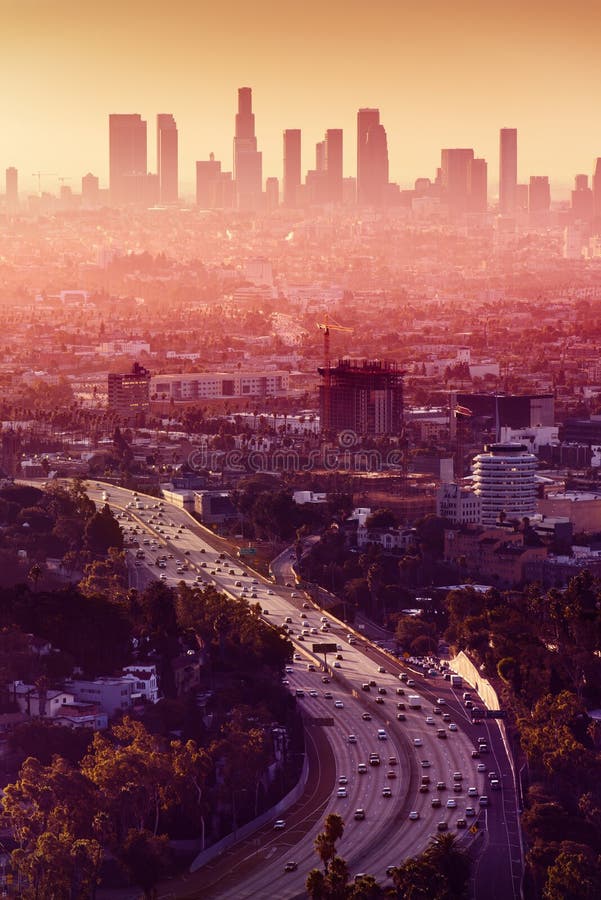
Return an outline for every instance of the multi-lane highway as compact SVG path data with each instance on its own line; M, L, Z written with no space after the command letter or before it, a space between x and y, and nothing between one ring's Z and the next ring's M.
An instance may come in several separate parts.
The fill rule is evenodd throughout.
M265 827L241 847L192 876L186 886L201 885L203 896L229 898L302 896L307 872L318 863L312 842L328 812L340 812L347 826L338 850L347 861L351 874L366 872L385 882L387 868L423 850L432 836L443 829L455 831L475 856L473 892L476 897L509 898L520 896L521 855L514 789L508 761L496 722L473 725L464 708L462 695L439 676L429 678L399 662L308 602L292 582L278 585L262 577L223 550L221 542L181 509L169 503L113 486L89 483L89 494L98 504L106 499L119 518L129 543L136 539L145 559L136 559L136 550L128 550L131 584L140 588L157 576L170 585L180 582L212 584L232 595L260 603L267 622L288 628L295 655L284 677L291 691L296 694L306 722L313 771L308 794L286 814L284 828ZM478 759L472 756L478 737L487 737L490 752ZM312 651L313 643L332 643L338 648L326 658ZM488 788L490 771L497 773L503 790L492 793ZM409 695L419 695L421 708L410 708ZM379 753L380 765L369 765L371 753ZM298 868L284 872L286 862L295 862ZM400 682L400 673L415 683ZM356 810L363 810L364 818L355 817Z

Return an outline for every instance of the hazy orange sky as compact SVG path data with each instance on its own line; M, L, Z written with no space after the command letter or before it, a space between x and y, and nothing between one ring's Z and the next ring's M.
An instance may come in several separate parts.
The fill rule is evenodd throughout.
M409 187L417 176L433 176L443 146L471 146L488 160L491 194L497 189L499 127L519 128L519 179L525 181L530 174L550 174L554 187L570 183L576 172L592 172L593 158L601 155L601 114L598 107L601 78L601 3L597 0L329 0L235 0L221 2L174 0L164 4L131 0L0 0L0 107L1 113L0 168L17 165L22 190L33 189L32 171L57 172L79 191L81 175L92 170L106 186L108 169L108 115L112 112L138 112L149 122L149 169L155 170L155 113L173 112L180 134L180 181L190 191L194 181L194 160L207 158L211 150L230 170L237 87L252 86L258 143L264 157L264 176L282 174L282 130L299 126L303 134L303 170L314 165L314 145L328 127L344 127L346 175L355 175L355 113L360 106L378 106L388 134L391 179ZM42 187L58 190L57 179L47 176Z

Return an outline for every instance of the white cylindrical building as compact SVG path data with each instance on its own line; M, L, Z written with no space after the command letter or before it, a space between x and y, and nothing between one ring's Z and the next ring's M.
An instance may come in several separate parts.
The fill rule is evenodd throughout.
M499 519L499 514L504 513L507 519L521 518L525 516L533 516L536 511L536 492L535 475L537 467L537 457L529 451L525 445L513 443L497 443L484 446L485 450L475 457L472 469L475 493L481 498L481 524L486 525L494 525Z

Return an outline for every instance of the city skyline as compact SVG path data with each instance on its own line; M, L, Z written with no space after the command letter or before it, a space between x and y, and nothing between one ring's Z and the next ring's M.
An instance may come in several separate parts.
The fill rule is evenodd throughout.
M477 156L489 160L490 187L496 191L499 128L517 128L520 134L519 182L534 174L549 174L554 192L569 189L577 172L592 172L595 158L601 154L601 125L590 113L590 94L601 69L594 38L601 23L601 11L593 3L576 0L567 16L563 4L533 2L525 9L510 1L492 15L470 0L454 4L452 17L444 3L432 0L417 11L409 5L379 1L367 11L360 3L331 1L325 11L309 1L301 21L283 19L275 2L262 0L251 11L236 1L226 23L215 9L199 10L196 5L176 0L168 16L150 13L136 0L132 0L119 18L112 15L114 4L109 0L99 18L95 4L59 0L48 9L26 0L5 10L2 70L4 83L20 85L3 96L5 132L0 168L18 167L22 191L35 188L32 171L56 171L74 184L88 170L99 176L102 187L108 183L108 158L104 123L110 113L138 112L145 121L154 122L157 113L167 109L176 119L180 137L180 184L185 192L192 193L195 162L213 153L229 169L235 94L240 85L252 85L258 147L263 151L263 177L282 176L281 134L287 129L303 129L302 170L311 169L312 148L328 129L344 129L344 174L353 174L356 149L349 140L358 108L378 107L387 132L391 180L407 188L418 176L433 176L442 147L473 147ZM41 132L53 136L50 141L31 140ZM157 171L153 150L149 155L149 170Z

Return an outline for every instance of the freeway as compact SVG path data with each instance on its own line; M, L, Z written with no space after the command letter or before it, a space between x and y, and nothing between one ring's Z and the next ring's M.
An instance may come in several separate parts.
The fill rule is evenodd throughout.
M421 851L439 828L457 829L457 819L467 820L468 827L456 831L475 856L473 896L502 899L519 897L522 865L518 821L512 775L497 723L472 725L460 696L439 676L434 680L418 670L408 672L415 684L410 690L398 680L408 667L350 631L343 624L308 602L293 582L274 584L225 552L219 539L177 506L110 485L89 485L89 495L100 505L105 491L128 538L136 538L147 556L143 562L127 554L132 586L142 586L158 576L169 584L186 583L212 584L232 596L260 602L265 620L288 629L296 656L284 678L291 690L304 693L297 698L307 722L333 720L333 725L309 725L307 732L313 763L319 765L316 786L289 812L284 830L263 829L233 853L240 863L232 868L231 852L190 878L189 885L203 882L203 896L228 898L263 897L293 898L302 895L306 874L317 862L312 842L327 812L339 812L347 826L338 850L347 860L351 873L368 872L385 882L387 867ZM486 795L488 766L500 775L502 790L480 808L479 797ZM477 736L487 736L492 755L485 762L471 758ZM313 643L335 643L338 650L327 659L313 651ZM421 709L397 710L413 691L422 698ZM381 766L368 765L371 752L381 752ZM284 873L285 862L296 862L297 870ZM354 819L355 809L364 809L365 819ZM160 556L162 569L147 565ZM418 791L423 776L431 782ZM444 728L445 739L437 737L438 728ZM338 787L344 787L347 795L338 797ZM359 772L360 763L366 764L367 773ZM387 737L377 737L381 727ZM325 753L324 736L330 749ZM389 756L397 762L388 766Z

